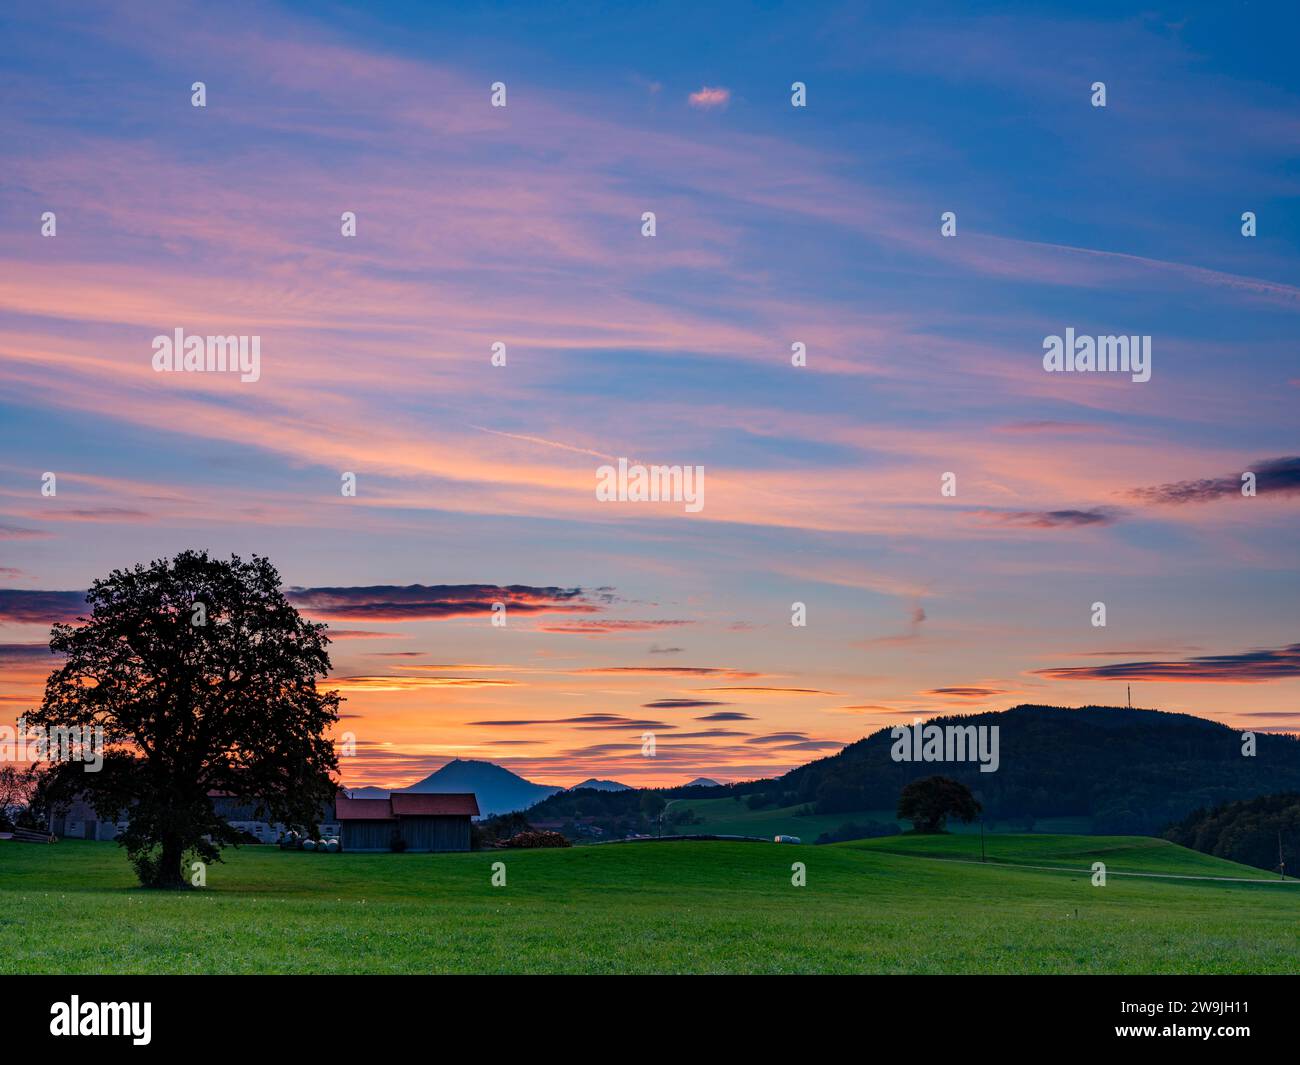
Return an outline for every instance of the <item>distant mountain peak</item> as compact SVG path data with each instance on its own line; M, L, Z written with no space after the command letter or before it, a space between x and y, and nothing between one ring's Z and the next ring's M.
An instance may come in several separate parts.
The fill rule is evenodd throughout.
M583 789L590 789L602 791L617 791L632 790L630 786L611 780L604 780L596 778L589 778L579 783L566 790L573 791Z
M421 793L457 793L470 792L475 794L482 816L525 810L565 788L532 782L505 767L486 760L454 758L423 779L406 787L394 790ZM388 792L376 787L350 790L353 797L386 797Z
M723 785L719 782L710 778L702 777L697 777L686 784L682 787L722 787Z

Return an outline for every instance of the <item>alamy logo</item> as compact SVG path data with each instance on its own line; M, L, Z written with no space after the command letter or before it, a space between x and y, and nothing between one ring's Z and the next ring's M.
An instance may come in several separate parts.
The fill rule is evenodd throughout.
M896 762L980 762L980 773L995 772L999 767L1000 726L921 724L918 718L913 726L901 725L892 728L890 734L895 741L891 749L891 758Z
M28 726L25 717L17 719L16 727L0 725L0 763L9 762L38 761L65 762L82 761L84 772L100 772L104 762L105 739L103 726Z
M629 465L628 458L619 458L617 467L606 465L597 468L596 498L600 501L664 501L683 502L685 512L696 513L702 510L704 503L704 466L659 466Z
M134 1045L148 1045L151 1040L151 1003L101 1002L83 1002L74 994L69 1002L54 1002L51 1007L50 1033L54 1036L131 1036Z
M152 342L154 353L151 363L155 372L239 372L241 381L248 383L255 382L260 379L260 335L248 336L185 336L183 328L177 327L173 336L157 335Z
M1151 336L1076 336L1074 328L1068 327L1064 336L1050 335L1043 339L1043 369L1048 372L1119 372L1130 373L1132 382L1148 382L1151 375Z

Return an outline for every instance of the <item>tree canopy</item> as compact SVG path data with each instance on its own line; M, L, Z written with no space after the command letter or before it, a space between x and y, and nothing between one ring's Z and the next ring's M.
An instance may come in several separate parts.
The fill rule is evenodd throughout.
M972 822L982 809L966 785L947 777L936 775L909 782L900 793L897 810L897 818L911 821L917 833L937 833L943 831L948 817L952 815L964 823Z
M101 772L86 772L75 762L56 767L61 796L81 795L106 819L129 817L129 828L119 836L143 884L158 887L184 887L183 862L188 854L207 862L219 861L221 846L236 842L236 834L214 811L209 792L227 793L255 801L262 817L315 831L322 807L335 797L337 760L327 732L337 721L339 694L316 689L330 669L325 626L302 618L281 592L279 574L266 558L218 560L201 551L185 551L172 558L113 572L94 583L87 595L91 615L74 625L56 624L51 631L50 649L67 657L47 680L42 707L26 715L31 725L103 728L107 750Z

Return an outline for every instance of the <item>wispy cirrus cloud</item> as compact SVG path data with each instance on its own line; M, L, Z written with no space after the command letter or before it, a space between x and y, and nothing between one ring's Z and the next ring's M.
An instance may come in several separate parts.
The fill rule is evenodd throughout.
M996 427L996 432L1014 434L1035 434L1052 435L1075 434L1092 431L1096 432L1096 427L1085 422L1056 420L1031 420L1005 423Z
M630 675L672 677L690 677L694 678L713 677L729 679L745 679L762 677L770 674L722 667L653 666L604 666L578 669L571 671L576 674L597 675ZM750 689L711 689L715 690L752 690Z
M538 631L563 634L579 635L593 638L624 633L654 631L692 625L695 621L687 619L639 620L599 619L578 619L571 621L542 623L537 626Z
M508 611L527 614L598 612L608 600L608 591L588 592L580 588L481 585L415 585L403 586L289 588L286 593L291 601L311 616L329 619L391 621L422 621L491 614L494 603L504 603Z
M1221 683L1258 683L1300 676L1300 643L1274 649L1253 650L1232 654L1198 656L1180 661L1139 661L1093 666L1061 667L1033 670L1033 674L1055 680L1136 680L1156 682Z
M982 700L995 695L1005 694L1004 690L990 687L968 686L960 686L958 687L946 687L930 689L922 693L929 695L947 696L956 698Z
M0 662L31 664L48 664L53 657L47 644L43 643L17 643L13 644L0 644Z
M1043 511L987 511L977 512L977 517L981 520L1008 525L1039 529L1047 529L1112 525L1118 518L1118 512L1110 508L1094 508L1090 509L1070 509Z
M409 692L438 689L467 689L513 687L518 686L521 682L503 679L453 677L429 677L402 675L363 675L332 678L326 683L328 687L346 693Z
M48 625L57 622L70 622L86 612L86 593L73 591L30 590L22 589L0 589L0 621Z
M755 686L725 686L699 689L705 691L728 692L763 693L803 695L815 695L820 696L837 694L834 692L817 689L789 687Z
M594 713L563 718L542 718L479 720L467 722L470 727L524 727L550 725L564 725L583 730L634 730L649 729L670 730L677 727L669 723L655 720L630 718L623 715L606 713Z
M1180 481L1152 487L1144 487L1131 490L1130 495L1136 499L1153 504L1178 504L1207 502L1242 494L1244 472L1254 473L1256 480L1255 489L1258 496L1292 496L1300 493L1300 456L1285 456L1252 463L1240 473L1213 478Z
M845 745L837 740L812 738L801 732L779 732L749 737L744 743L762 746L770 750L792 752L810 752L830 750L837 750Z
M0 524L0 540L18 540L48 538L53 535L49 531L5 524Z

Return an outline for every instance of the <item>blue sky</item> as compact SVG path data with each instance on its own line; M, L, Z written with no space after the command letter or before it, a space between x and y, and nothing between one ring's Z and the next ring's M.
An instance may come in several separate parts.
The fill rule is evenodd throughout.
M43 591L78 590L113 568L195 547L270 555L307 609L340 630L334 670L364 754L344 769L349 783L400 783L457 756L493 758L535 778L732 779L780 771L900 719L1020 702L1122 702L1117 666L1140 661L1137 702L1275 729L1297 726L1295 549L1298 361L1296 14L1284 5L1177 9L835 5L528 7L162 5L154 12L54 3L3 15L5 173L0 179L0 717L40 699ZM176 329L261 336L264 372L258 383L152 371L150 340ZM1043 373L1042 341L1065 330L1153 337L1152 380ZM705 509L596 501L596 467L620 457L706 468ZM649 702L711 699L748 718L717 736L693 714L659 712L657 759L639 755ZM518 613L504 631L489 626L487 594L446 607L458 586L517 587ZM1222 489L1255 468L1257 497ZM358 473L357 497L339 496L342 472ZM788 624L794 601L809 605L807 628ZM358 213L358 236L340 235L342 211ZM44 471L59 473L57 497L39 494ZM508 84L508 107L490 107L494 81ZM1111 611L1106 629L1088 623L1096 600ZM806 83L808 107L791 107L791 82ZM808 366L790 366L791 342L807 344ZM40 236L42 212L57 213L57 237ZM495 340L508 343L507 367L488 362ZM207 107L191 107L192 81L206 82ZM957 213L957 236L940 236L942 212ZM1241 235L1241 212L1256 212L1258 236ZM657 236L641 236L641 212L656 212ZM957 496L939 495L942 473L957 473ZM1107 107L1091 106L1092 82L1106 82Z

